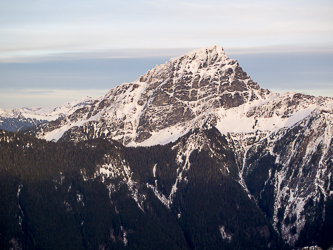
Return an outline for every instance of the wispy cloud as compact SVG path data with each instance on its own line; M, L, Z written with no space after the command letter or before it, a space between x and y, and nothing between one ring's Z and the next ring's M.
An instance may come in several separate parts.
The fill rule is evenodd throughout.
M0 107L3 109L11 109L21 107L44 107L56 105L60 105L64 103L83 98L84 96L97 97L105 95L109 89L90 89L76 90L54 89L2 89L0 93Z
M164 58L166 59L184 54L198 47L185 47L183 48L167 48L145 49L137 49L133 48L123 49L101 49L79 52L70 52L47 50L42 50L29 53L21 53L21 51L17 52L0 53L0 63L26 63L30 62L34 63L39 62L66 60L102 59L123 59L156 58ZM320 54L333 53L333 44L327 43L321 44L308 44L278 45L261 46L225 47L224 48L228 56L232 56L248 54L280 54L278 53L291 54L313 53ZM207 46L214 45L212 44L208 44Z
M259 54L310 54L308 53L317 54L333 54L333 45L328 43L326 44L305 44L283 45L285 46L278 45L264 46L242 47L229 47L225 48L226 51L228 55L232 55Z
M128 49L121 49L93 50L81 52L72 52L54 51L46 50L39 53L24 53L26 54L9 52L8 54L4 53L0 56L0 63L16 63L39 62L57 60L64 60L87 59L112 59L110 58L116 59L125 58L129 59L140 58L150 58L163 57L168 58L184 54L191 50L196 48L177 48L167 49L163 48L159 49L138 49L130 48Z
M278 1L247 1L206 1L205 3L197 1L156 1L152 2L142 1L93 1L47 1L35 0L28 3L19 0L15 5L4 1L0 10L0 58L7 58L27 55L31 56L45 54L92 52L98 50L125 49L134 48L138 49L179 48L197 48L217 44L228 47L239 47L302 44L318 44L333 43L333 3L329 1Z
M224 0L154 0L136 1L132 0L118 1L98 0L94 1L82 0L65 1L33 0L29 1L17 0L14 5L11 1L1 1L0 8L0 107L7 107L28 100L30 104L37 100L52 101L56 96L73 99L77 92L80 96L86 94L77 90L61 92L61 88L86 89L93 84L103 89L122 83L125 75L131 81L149 69L169 58L183 54L193 49L215 44L223 46L230 57L236 59L240 56L249 56L287 54L333 54L333 2L329 0L289 0L271 1L257 0L253 1L241 0L230 1ZM122 59L122 69L114 62L107 64L98 59ZM75 60L88 63L84 66L74 66ZM152 65L152 61L142 62L148 58L156 59L156 64ZM15 86L15 90L8 92L7 86ZM253 65L253 59L250 58L248 66ZM145 66L139 69L134 64ZM252 72L260 72L257 68ZM127 62L131 62L131 67L128 66ZM54 90L56 85L59 90Z

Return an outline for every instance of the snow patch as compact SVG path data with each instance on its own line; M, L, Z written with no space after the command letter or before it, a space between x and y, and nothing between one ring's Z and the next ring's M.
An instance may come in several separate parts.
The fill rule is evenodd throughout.
M157 164L155 164L153 168L153 177L156 178L156 170Z
M167 198L164 194L157 189L158 188L152 185L147 183L146 186L151 189L152 189L152 190L157 198L169 209L170 209L170 205L172 204L172 201Z
M228 234L225 230L225 227L223 226L219 226L219 230L223 240L226 240L231 241L232 239L233 234L229 233Z
M96 115L91 117L87 120L80 120L74 123L68 123L64 125L59 128L52 131L48 133L47 132L45 136L42 136L40 137L48 141L58 141L63 135L66 131L74 127L79 127L86 123L87 122L96 120L98 118L99 114Z

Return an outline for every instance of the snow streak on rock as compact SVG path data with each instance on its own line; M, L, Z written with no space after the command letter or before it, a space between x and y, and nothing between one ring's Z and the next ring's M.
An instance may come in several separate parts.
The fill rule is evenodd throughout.
M100 166L98 171L96 172L94 177L100 176L103 183L107 184L109 191L109 196L111 200L112 193L118 191L120 185L126 185L129 191L131 196L135 201L140 209L144 212L144 207L143 205L145 198L144 194L139 193L138 186L138 182L134 181L132 176L132 172L130 168L126 162L119 157L121 156L115 157L116 156L104 155L104 164Z

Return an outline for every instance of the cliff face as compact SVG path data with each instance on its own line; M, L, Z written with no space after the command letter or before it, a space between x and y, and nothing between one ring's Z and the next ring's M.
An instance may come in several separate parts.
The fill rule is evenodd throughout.
M314 227L321 228L329 219L326 214L328 201L332 200L333 188L332 183L333 160L332 156L333 136L332 124L333 113L331 108L323 107L314 111L307 117L288 128L284 128L274 132L259 132L251 134L233 134L229 135L235 146L235 150L241 171L241 183L247 188L250 195L254 198L258 205L271 219L275 228L289 244L294 245L301 234ZM313 238L317 237L314 233ZM315 225L314 221L319 224Z
M134 82L123 84L109 91L105 97L61 120L41 126L34 132L37 137L49 140L58 140L63 136L62 140L71 140L78 141L90 138L105 137L116 139L126 145L146 145L159 144L173 141L193 128L200 127L208 121L213 122L222 115L218 115L216 111L234 109L250 102L257 104L264 102L275 95L266 90L261 89L256 83L251 80L238 64L236 60L232 60L227 57L221 47L215 46L194 51L178 58L174 59L149 71Z

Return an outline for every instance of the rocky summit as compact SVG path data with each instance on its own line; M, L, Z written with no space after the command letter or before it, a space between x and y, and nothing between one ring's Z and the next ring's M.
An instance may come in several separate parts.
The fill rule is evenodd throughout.
M144 146L162 144L174 141L192 129L213 126L217 127L221 133L231 133L263 131L276 131L284 127L290 127L307 116L312 112L322 108L331 109L333 104L333 98L316 97L294 93L287 93L283 95L272 93L268 89L263 89L246 74L236 60L228 58L221 46L211 46L213 47L195 50L152 69L132 83L125 83L111 90L102 98L62 119L41 125L30 133L41 139L58 141L80 141L95 138L111 138L129 146Z
M148 233L132 219L124 220L134 211L141 218L149 218L150 224L161 228L160 238L181 248L191 249L222 246L227 249L240 249L252 245L246 249L279 249L317 245L327 248L333 244L329 232L333 232L333 98L311 96L298 93L286 93L281 95L262 88L246 74L236 60L228 58L222 47L213 46L192 51L156 67L133 82L123 84L110 90L105 96L97 99L61 119L40 124L30 129L26 133L47 141L34 139L33 144L43 153L48 147L56 151L57 157L48 154L51 161L50 170L57 172L57 190L72 192L75 198L85 190L86 203L92 207L79 208L82 218L91 218L82 212L89 208L89 213L95 213L89 186L98 180L101 199L113 210L106 228L109 239L87 240L89 244L111 246L121 240L121 247L144 245L141 234ZM2 141L4 145L11 145L9 152L15 152L19 140L13 135L4 134ZM66 179L83 180L66 182L67 187L62 187L62 168L58 165L57 156L63 160L67 173ZM23 159L25 151L31 150L31 142L26 142L20 156L5 159L16 169L19 165L11 159ZM82 199L73 199L67 209L74 209ZM81 239L84 226L77 225L77 240ZM125 202L132 202L136 210L126 210ZM35 175L39 178L42 170L38 170ZM65 145L70 153L63 153ZM168 218L169 224L162 217ZM103 191L107 196L102 198Z
M49 140L70 140L77 141L101 137L111 138L119 141L126 145L152 145L161 144L176 140L180 136L185 134L191 129L210 124L214 125L228 123L225 119L228 113L234 111L238 112L237 108L251 105L255 106L277 96L268 91L260 88L242 69L236 61L228 58L221 47L213 46L193 51L178 58L173 58L168 62L149 71L132 83L125 83L109 91L103 98L63 119L42 125L34 132L37 137Z

